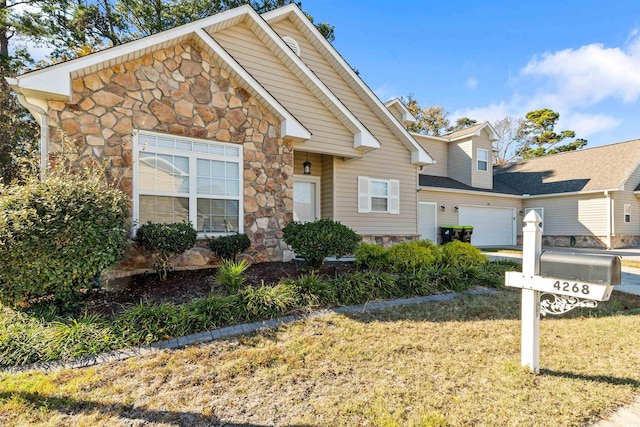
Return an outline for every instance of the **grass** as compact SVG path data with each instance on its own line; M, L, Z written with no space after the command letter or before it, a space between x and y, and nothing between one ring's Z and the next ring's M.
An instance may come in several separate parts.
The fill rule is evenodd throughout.
M468 426L564 426L585 425L633 399L640 389L640 297L618 293L595 309L574 311L562 317L544 318L541 327L541 375L534 376L520 366L519 291L507 290L494 295L462 297L451 301L423 304L383 311L311 318L255 334L84 369L12 374L0 373L0 425L129 425L148 422L153 425L208 425L223 422L228 425L435 426L455 425Z

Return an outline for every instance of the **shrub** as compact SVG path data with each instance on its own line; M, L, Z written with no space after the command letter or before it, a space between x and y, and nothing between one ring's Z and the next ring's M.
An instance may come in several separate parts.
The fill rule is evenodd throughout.
M118 316L115 321L115 325L124 339L131 344L148 344L165 339L183 335L185 329L180 321L180 310L178 306L169 303L151 304L146 304L142 303L126 307Z
M390 247L387 251L387 258L390 270L399 273L408 273L413 272L419 269L431 266L435 264L438 258L435 246L419 242L403 242Z
M386 267L387 263L387 250L383 247L377 244L361 243L356 250L355 253L356 264L365 267L372 269L382 269Z
M488 260L486 256L482 254L479 249L468 243L461 242L456 240L445 244L441 247L442 263L449 266L475 266L485 264Z
M99 274L104 270L115 265L122 258L129 228L129 199L123 192L106 184L103 175L94 171L75 175L51 170L50 175L42 181L36 177L27 179L24 185L13 185L4 188L0 201L0 293L0 301L12 307L23 306L37 299L53 295L52 301L66 309L75 302L79 291L96 285Z
M288 223L283 229L283 239L295 252L299 256L305 259L312 269L316 269L322 266L326 257L332 257L340 258L346 255L354 253L361 238L352 230L348 227L330 219L321 219L317 221L304 223L295 221Z
M236 260L237 255L247 250L250 246L250 240L246 234L233 234L235 235L222 236L215 238L207 239L208 246L215 256L224 260Z
M331 283L328 281L323 280L312 273L312 274L302 276L295 280L289 279L285 280L284 283L289 283L296 287L296 290L301 300L301 304L306 307L315 307L325 305L336 304L336 297L334 289Z
M236 311L238 315L244 314L243 318L250 321L277 317L298 306L299 298L294 285L282 282L274 286L270 286L262 285L256 288L252 287L248 287L235 295Z
M214 278L214 283L224 287L228 294L235 294L241 286L245 283L247 279L244 275L244 272L249 268L250 264L244 260L238 263L230 260L226 260L218 268Z
M175 256L181 254L195 245L197 237L197 233L190 223L185 222L168 224L148 222L137 230L136 236L136 240L138 244L147 250L154 253L156 257L153 266L154 270L159 274L161 280L165 280L168 272L171 268L170 260Z
M358 272L339 276L331 281L338 303L345 305L360 304L372 300L384 298L403 296L394 276L390 274L367 271L368 272Z

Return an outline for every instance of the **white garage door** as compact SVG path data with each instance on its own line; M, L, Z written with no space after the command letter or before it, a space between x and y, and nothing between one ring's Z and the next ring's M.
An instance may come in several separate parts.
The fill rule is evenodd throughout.
M474 246L511 245L515 245L515 211L512 209L463 206L459 206L459 225L470 225L474 227L471 241Z

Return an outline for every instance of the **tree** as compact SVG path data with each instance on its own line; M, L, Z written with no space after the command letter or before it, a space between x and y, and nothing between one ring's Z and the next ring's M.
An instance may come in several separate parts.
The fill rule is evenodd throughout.
M7 66L0 65L0 183L8 184L21 177L22 167L33 166L27 159L33 159L35 155L40 128L28 111L19 104L17 97L11 90L4 77L8 75Z
M451 122L447 119L448 113L444 107L435 105L422 108L411 94L400 99L412 115L416 118L416 122L409 125L408 128L409 131L429 135L439 136L445 133Z
M507 116L502 119L493 122L492 125L500 138L493 143L494 151L494 163L498 165L514 161L518 158L518 148L523 142L526 136L523 131L524 118L515 118L511 116Z
M564 145L557 146L558 143L569 138L575 138L575 132L571 130L565 130L555 133L554 129L561 114L547 108L539 110L535 110L526 114L525 119L522 125L522 131L525 136L517 152L522 158L527 159L544 156L560 152L573 151L582 148L587 144L587 140L583 139L577 139Z
M446 130L447 133L455 132L461 130L477 125L477 121L473 119L471 119L467 117L461 117L463 118L458 118L453 126L449 126Z

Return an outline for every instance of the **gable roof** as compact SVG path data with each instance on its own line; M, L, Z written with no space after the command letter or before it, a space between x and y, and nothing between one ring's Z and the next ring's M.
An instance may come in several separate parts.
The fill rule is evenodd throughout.
M348 64L335 48L323 37L295 3L290 3L289 5L267 12L261 15L268 23L274 23L287 18L304 34L317 50L332 66L344 80L367 105L379 119L383 122L411 153L411 164L420 165L433 164L434 160L427 152L410 134L404 126L400 123L366 84Z
M391 108L393 107L397 109L401 114L401 118L403 123L415 123L416 119L411 113L400 99L396 97L384 103L387 108Z
M546 195L568 193L623 190L627 180L640 164L640 139L630 141L552 155L529 160L494 167L494 185L497 183L509 185L524 195Z
M487 122L482 123L463 129L443 135L442 137L450 141L452 141L466 137L471 136L479 136L482 130L486 128L489 135L490 141L494 141L500 139L497 133L491 124L487 120Z

